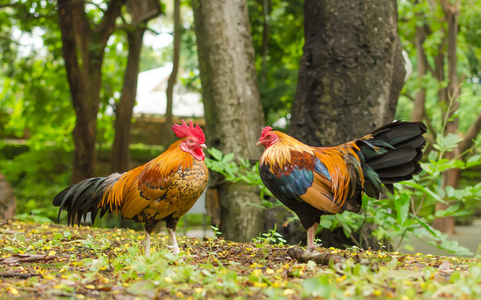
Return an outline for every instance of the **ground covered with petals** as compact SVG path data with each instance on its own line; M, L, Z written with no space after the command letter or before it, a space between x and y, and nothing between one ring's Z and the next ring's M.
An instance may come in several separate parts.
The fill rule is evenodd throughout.
M121 229L103 229L86 227L74 228L59 225L10 222L0 224L0 294L12 298L48 298L53 299L66 297L74 299L241 299L245 298L254 299L328 299L360 298L425 299L439 298L474 299L481 298L481 261L477 259L461 258L416 254L412 255L355 249L345 250L317 248L318 252L328 252L344 258L341 263L318 265L312 261L300 263L290 257L286 251L293 246L270 245L267 239L251 243L236 243L217 238L178 238L181 254L175 257L167 247L168 239L164 234L152 235L152 253L148 258L143 255L144 232Z

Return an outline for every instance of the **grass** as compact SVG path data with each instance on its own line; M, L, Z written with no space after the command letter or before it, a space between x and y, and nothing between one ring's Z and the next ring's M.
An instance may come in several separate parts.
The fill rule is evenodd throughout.
M481 296L481 260L475 259L416 254L412 255L355 249L345 250L319 248L318 251L327 251L349 258L339 265L320 266L313 262L299 263L287 255L288 246L268 244L269 238L258 238L254 243L237 243L215 238L178 238L182 253L175 257L167 247L168 239L164 234L153 235L152 240L153 249L150 258L143 255L144 233L131 230L117 229L103 229L86 227L70 228L60 225L17 222L0 224L0 295L11 298L54 298L65 297L75 299L148 299L152 298L173 299L306 299L318 298L341 299L389 298L394 299L425 299L442 298L475 299ZM378 263L380 270L372 272L368 266L355 263L355 256Z

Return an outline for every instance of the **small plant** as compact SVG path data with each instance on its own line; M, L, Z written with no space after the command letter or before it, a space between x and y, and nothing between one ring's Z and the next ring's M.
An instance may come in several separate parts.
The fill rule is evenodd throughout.
M211 227L213 231L216 238L219 238L220 237L222 233L217 226L211 225Z
M281 234L276 231L277 227L277 223L274 228L269 230L268 233L264 233L257 237L253 239L255 243L267 244L271 244L284 245L287 241L283 238Z

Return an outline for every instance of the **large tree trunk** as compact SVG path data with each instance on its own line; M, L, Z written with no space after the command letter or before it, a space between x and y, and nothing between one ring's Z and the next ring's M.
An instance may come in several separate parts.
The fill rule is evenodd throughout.
M292 108L292 119L289 132L297 138L311 145L331 146L363 136L375 128L393 120L396 105L403 83L405 72L397 29L397 5L395 0L384 1L342 0L337 1L329 0L319 1L305 0L305 40L304 51L300 66L297 91Z
M235 153L237 157L248 159L258 160L262 151L255 145L263 125L263 115L258 88L256 84L256 70L254 64L254 48L250 32L246 1L220 0L193 0L192 4L194 12L195 28L198 48L199 66L202 85L202 94L204 102L208 146L217 148L226 153ZM221 208L221 219L220 230L227 239L239 241L249 241L260 233L263 227L263 210L248 204L260 202L259 194L254 187L234 184L219 184L218 191ZM215 186L221 181L215 179L210 183Z
M376 128L393 120L398 98L404 82L405 71L397 29L397 5L395 0L375 0L371 1L355 0L326 0L320 1L306 0L304 4L305 24L305 45L299 71L297 90L292 109L292 118L289 133L303 142L315 146L333 146L361 137ZM362 247L375 246L362 244Z
M101 68L106 44L115 27L115 21L125 0L109 0L107 9L98 25L93 27L85 11L84 1L58 0L58 7L59 21L63 44L62 48L73 104L77 118L73 134L75 145L72 184L94 175L94 167L96 159L95 150L98 106L100 101L101 73Z
M166 109L166 115L165 113L166 120L164 124L163 141L164 146L168 147L168 145L172 142L173 136L172 126L173 124L173 100L174 88L176 83L179 66L180 51L181 41L182 27L180 9L180 0L174 0L174 26L173 49L173 64L172 71L169 77L166 92L166 98L167 102Z
M155 0L129 0L126 5L132 19L131 24L126 24L126 31L129 48L126 71L125 71L121 97L116 107L115 134L112 155L111 167L113 172L123 172L129 170L130 154L130 135L132 115L136 97L138 79L140 55L142 46L143 37L148 21L157 16L161 13L160 3Z

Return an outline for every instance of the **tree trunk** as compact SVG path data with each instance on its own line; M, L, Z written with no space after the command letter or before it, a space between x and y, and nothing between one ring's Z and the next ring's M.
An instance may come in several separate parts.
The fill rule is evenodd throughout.
M386 1L382 0L368 1L357 0L321 1L306 0L304 5L305 21L305 45L300 67L297 90L292 109L292 119L289 133L307 144L318 146L331 146L364 136L375 128L392 121L400 92L403 85L405 71L401 51L399 38L397 34L397 5L395 0Z
M73 104L77 118L73 134L75 145L72 184L94 175L94 167L96 159L95 146L96 139L98 106L100 101L101 69L105 46L115 27L115 21L120 14L120 10L125 0L112 0L108 2L108 7L99 23L93 27L85 12L84 1L58 0L58 7L59 23L62 36L62 47Z
M14 218L17 205L15 196L12 188L10 184L5 179L4 175L0 172L0 220L10 220Z
M139 68L139 61L145 27L136 27L133 31L127 33L127 37L129 48L126 71L125 70L122 92L119 102L116 106L115 133L112 154L111 167L113 172L124 172L129 170L130 154L130 129L131 131L133 109L135 105Z
M173 127L173 101L174 87L176 83L179 66L180 50L182 29L180 9L180 0L174 0L174 23L173 54L173 64L172 71L169 77L167 86L166 95L167 102L166 111L166 120L164 124L163 143L166 148L172 142L173 136L172 125Z
M425 30L424 26L416 26L416 31L415 44L417 56L417 62L418 80L423 81L425 76L427 72L427 66L428 64L426 55L424 49L423 44L425 40ZM425 113L426 88L423 85L416 95L414 102L414 108L411 117L411 121L416 122L421 121Z
M206 128L208 146L217 148L224 153L234 153L238 157L249 159L258 160L262 150L255 145L263 125L263 115L258 88L256 84L256 70L254 64L254 49L250 29L246 1L202 0L192 0L194 14L196 38L198 47L199 67L202 85L202 94L205 108ZM248 204L261 202L258 191L249 186L233 184L219 184L220 180L213 178L211 184L218 187L221 209L221 219L220 230L227 239L238 241L249 241L260 233L263 227L263 210Z
M325 0L321 1L305 0L304 5L305 44L299 71L297 90L291 111L292 117L289 133L303 142L313 146L334 146L364 136L376 128L393 120L398 98L404 83L405 69L397 29L397 5L395 0L374 0L370 1L354 0Z
M457 72L457 56L456 52L458 31L458 17L459 9L456 5L452 5L446 0L442 0L440 3L446 19L448 30L448 85L444 92L445 95L443 100L446 101L448 109L446 112L446 120L450 120L454 113L459 107L459 103L458 99L460 92L460 87L458 83ZM455 231L455 220L453 216L437 218L434 221L433 227L444 233L453 234ZM451 169L444 172L442 176L443 184L443 188L450 186L457 189L459 178L461 173L459 169ZM445 134L457 134L458 128L458 118L456 117L446 123L445 130ZM456 157L460 154L460 150L459 146L452 152L446 153L445 157L449 159ZM440 203L436 205L436 210L443 209L447 209L448 205Z
M129 48L126 70L125 71L121 97L116 107L115 134L112 155L111 168L113 172L123 172L129 170L130 154L130 135L132 115L136 97L138 79L140 55L142 46L143 37L148 21L160 14L161 10L159 2L155 0L129 0L126 5L132 19L131 24L126 24L126 31Z

